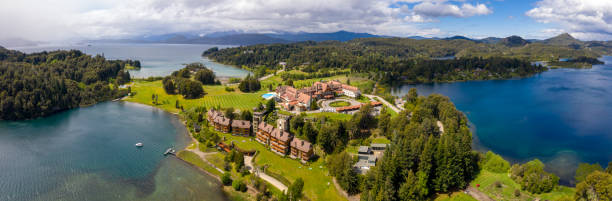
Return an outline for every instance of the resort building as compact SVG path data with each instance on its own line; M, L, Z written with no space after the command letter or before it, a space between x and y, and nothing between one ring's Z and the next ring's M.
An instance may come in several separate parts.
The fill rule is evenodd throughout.
M231 124L231 126L232 134L235 135L245 136L245 137L250 135L251 128L251 124L250 121L240 120L233 120Z
M298 158L302 160L303 161L307 161L311 158L313 154L313 150L312 145L310 142L296 138L292 138L294 139L291 141L290 148L291 152L290 153L290 157L294 158Z
M342 90L344 94L345 95L349 97L356 98L360 96L361 94L359 89L355 87L343 84L342 86Z
M281 129L276 129L271 133L270 138L270 147L272 151L283 156L288 154L289 152L290 143L293 138L288 132L280 130Z
M216 117L220 116L224 116L223 115L222 113L218 111L213 109L209 109L207 113L207 120L212 123Z
M270 144L270 138L271 134L274 130L274 127L264 122L262 122L256 127L258 127L258 131L256 133L256 140L261 143L267 146L271 145Z
M364 104L359 104L361 105L356 105L341 107L336 108L336 112L341 113L351 114L360 109L363 105ZM382 104L383 103L375 101L377 102L370 102L370 103L373 107L374 111L372 112L376 113L372 115L378 115L380 112L382 105Z
M244 120L232 120L226 117L220 112L214 109L210 109L207 113L207 119L212 127L217 131L225 133L231 133L235 135L249 136L251 132L251 122Z
M386 144L372 144L369 146L360 146L358 150L358 161L353 167L359 172L363 174L364 174L373 167L375 166L378 158L382 157L388 145Z
M298 139L289 133L289 120L291 116L279 114L279 118L277 121L277 128L275 128L271 125L264 122L261 122L257 127L256 137L256 141L257 141L269 147L270 150L278 154L283 156L288 155L293 158L298 158L305 162L311 158L313 154L313 148L311 143L305 140Z
M358 88L341 83L337 81L330 81L326 82L315 82L312 86L303 88L298 90L290 86L281 86L277 87L276 92L280 104L284 109L289 110L297 109L298 111L303 110L308 110L313 101L324 99L332 99L337 96L346 95L350 97L355 98L359 97L361 93Z
M216 131L218 131L226 133L230 133L231 129L231 119L227 118L226 118L223 116L217 116L213 121L214 126Z

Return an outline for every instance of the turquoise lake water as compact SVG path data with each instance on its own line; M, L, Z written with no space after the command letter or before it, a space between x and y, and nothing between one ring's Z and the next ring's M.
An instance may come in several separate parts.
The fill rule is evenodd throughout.
M90 107L74 109L56 114L49 117L32 120L14 122L0 121L0 200L20 201L25 200L164 200L226 200L218 182L213 178L172 156L164 157L163 152L169 147L174 146L178 149L183 149L190 140L184 127L176 116L154 108L131 103L117 102L105 102ZM141 141L145 147L137 148L133 145Z
M612 57L604 57L605 65L597 65L590 69L555 69L524 79L428 84L406 85L394 90L394 95L402 96L412 87L416 87L420 95L439 93L449 96L456 106L468 116L475 133L475 148L481 150L491 150L514 162L523 162L536 158L546 163L548 169L561 176L564 183L570 183L579 162L599 163L605 167L612 158Z
M174 71L181 69L184 64L195 62L201 62L214 71L217 76L232 77L245 77L249 71L231 66L216 63L201 57L202 52L212 47L226 48L227 46L195 44L93 44L92 46L82 45L60 46L24 47L15 49L29 53L34 52L58 50L59 49L64 50L77 49L91 55L99 54L104 56L109 59L129 59L141 61L141 70L130 70L131 76L138 78L154 76L164 76L169 75Z

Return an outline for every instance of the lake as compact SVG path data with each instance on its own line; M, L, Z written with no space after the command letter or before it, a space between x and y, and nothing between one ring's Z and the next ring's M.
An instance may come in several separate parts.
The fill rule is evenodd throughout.
M77 49L82 51L87 54L94 55L98 54L103 55L108 59L129 59L141 61L141 70L130 70L131 77L142 78L154 76L165 76L169 75L174 71L181 69L186 64L197 62L201 62L214 71L217 76L228 77L245 77L250 71L228 65L213 62L205 58L201 57L202 52L212 47L226 48L231 46L208 45L200 44L120 44L92 44L91 46L85 45L49 46L19 47L8 49L16 49L28 53L44 51L63 50Z
M163 156L163 151L172 146L180 150L190 142L186 129L176 116L152 107L123 102L103 102L90 107L69 110L44 118L17 122L0 121L0 178L0 200L20 201L25 200L151 200L226 200L218 181L172 156ZM141 141L145 147L137 148L133 145Z
M439 93L450 97L458 109L464 112L470 120L474 134L474 148L482 151L491 150L514 162L523 162L536 158L546 163L548 169L561 177L563 183L571 183L579 162L599 163L605 168L612 159L612 57L603 57L604 65L597 65L590 69L553 69L528 78L508 80L479 81L410 85L406 85L393 90L394 95L403 96L412 87L417 88L420 95Z

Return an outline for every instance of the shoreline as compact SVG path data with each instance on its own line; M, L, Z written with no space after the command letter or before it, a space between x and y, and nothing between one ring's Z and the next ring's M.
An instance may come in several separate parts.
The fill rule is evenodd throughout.
M156 109L156 110L160 110L167 113L172 115L177 118L178 122L185 128L186 133L190 140L186 146L177 151L173 157L194 168L200 172L209 176L211 176L225 195L227 200L231 200L232 196L231 193L238 193L236 192L230 192L234 190L232 189L228 190L222 183L221 178L217 175L185 160L179 157L178 153L186 151L196 154L204 162L216 169L220 169L213 165L204 158L198 154L191 150L187 148L191 144L195 144L197 150L199 146L199 143L193 136L191 132L186 124L186 122L178 112L172 112L164 110L164 109L141 103L128 101L128 100L123 99L117 102L121 102L133 104L140 106L144 106ZM248 185L248 189L247 193L253 194L254 195L258 193L253 186L246 184ZM248 197L241 197L248 200ZM212 152L202 152L205 153L214 153Z

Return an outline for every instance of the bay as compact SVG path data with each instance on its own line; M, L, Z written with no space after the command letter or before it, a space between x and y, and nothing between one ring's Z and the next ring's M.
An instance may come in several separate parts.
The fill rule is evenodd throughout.
M474 147L482 151L491 150L514 162L524 162L537 158L546 163L547 169L559 175L565 184L571 184L578 164L584 162L601 164L604 168L612 159L612 57L603 57L606 64L594 66L590 69L553 69L531 77L521 79L461 82L406 85L393 89L392 95L403 96L412 87L417 88L420 95L439 93L450 97L454 104L468 116L474 133Z
M184 148L190 141L186 129L175 115L151 107L123 102L103 102L90 107L73 109L44 118L24 121L0 121L0 178L0 200L184 200L227 200L223 193L217 180L172 156L163 156L163 151L172 146L179 150ZM133 145L141 141L145 146L139 149Z
M232 66L213 62L205 58L201 57L202 52L212 47L226 48L231 46L208 45L202 44L142 44L138 43L134 44L118 43L104 43L100 44L95 44L87 45L83 44L56 46L52 45L47 46L17 47L14 49L29 53L45 51L62 50L69 50L73 49L80 50L87 54L94 55L102 55L109 59L128 59L141 61L141 70L130 70L131 76L137 78L144 78L154 76L166 76L177 70L183 68L185 64L196 62L201 62L214 71L217 76L224 77L235 77L242 78L251 72L246 70Z

